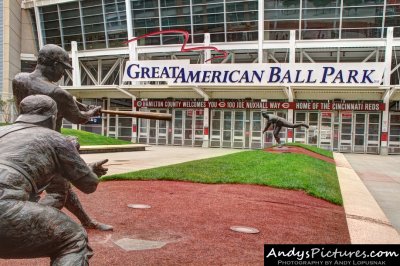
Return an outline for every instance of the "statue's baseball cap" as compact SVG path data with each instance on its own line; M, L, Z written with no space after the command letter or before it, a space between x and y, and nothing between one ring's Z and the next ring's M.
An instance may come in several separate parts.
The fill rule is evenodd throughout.
M20 104L20 109L21 113L19 117L17 118L16 122L35 123L41 122L46 120L51 117L55 117L57 114L57 104L53 99L48 96L44 95L32 95L23 99Z
M57 62L61 64L66 68L64 69L68 69L72 70L73 68L69 62L69 56L67 52L62 48L56 45L52 44L48 44L44 46L39 50L38 59L38 63L43 65L52 66L54 62Z

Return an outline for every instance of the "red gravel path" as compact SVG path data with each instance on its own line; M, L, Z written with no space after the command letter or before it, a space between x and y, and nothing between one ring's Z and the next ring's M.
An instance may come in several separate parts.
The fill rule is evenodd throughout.
M284 146L281 148L276 147L272 147L264 149L264 151L270 152L273 153L293 153L304 154L318 159L323 160L330 163L335 164L335 163L334 159L327 157L322 155L303 148L302 147L290 146Z
M263 245L270 243L350 243L344 209L320 199L313 198L300 191L293 191L253 185L217 185L197 184L186 182L154 181L114 181L101 183L97 191L91 195L79 194L81 201L91 215L101 221L114 225L114 232L101 232L89 230L89 239L95 254L91 261L91 265L258 265L263 265ZM112 242L125 237L148 240L155 240L169 242L162 249L139 251L124 251ZM49 265L49 259L36 259L34 260L0 260L0 265ZM231 231L229 228L235 225L250 226L260 230L260 234L244 234ZM152 205L152 209L131 209L126 206L133 203Z

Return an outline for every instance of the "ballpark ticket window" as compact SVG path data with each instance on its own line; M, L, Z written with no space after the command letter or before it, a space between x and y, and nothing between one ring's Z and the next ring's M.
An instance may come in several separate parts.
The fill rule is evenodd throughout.
M263 118L260 111L251 111L251 123L250 148L253 149L260 149L263 147L262 144L262 133L263 127L262 129Z
M168 131L168 124L170 123L164 120L156 120L157 128L157 144L161 144L164 145L168 144L168 134L167 129ZM166 110L160 110L159 112L165 114L169 112Z
M319 141L319 147L324 149L331 150L333 147L333 134L332 130L333 120L334 117L332 112L321 112L320 116Z
M203 127L204 111L199 109L199 110L194 109L180 110L175 109L174 112L173 135L173 144L176 145L197 146L201 146L203 141Z
M183 145L183 110L176 110L178 109L174 110L173 129L173 145Z
M392 154L400 154L400 113L391 113L389 117L389 131L388 129L389 136L388 141L389 153Z
M314 146L318 146L318 137L319 117L319 113L317 112L308 113L308 121L305 123L309 125L309 129L308 130L305 128L303 127L295 129L297 130L304 130L306 135L307 135L307 143L310 145Z
M210 146L213 147L238 148L244 148L245 142L245 111L223 110L211 110L211 141Z
M220 147L221 145L221 117L222 111L218 110L212 110L211 113L211 137L210 146L213 147Z
M304 123L309 125L309 129L302 127L295 128L294 139L295 142L304 143L314 146L321 146L330 148L331 144L331 113L327 112L319 113L321 112L297 112L295 116L295 123Z
M340 133L340 141L339 145L340 147L339 151L342 152L351 152L353 143L352 142L352 129L353 125L352 116L352 112L342 112L340 115L340 127L341 125Z
M223 111L223 130L222 143L222 147L229 148L232 146L232 120L233 114L232 116L233 111Z
M355 126L354 137L354 152L357 153L364 153L365 151L365 143L366 123L366 114L356 113L355 116L355 123L354 128Z
M109 121L109 125L107 133L107 136L110 137L116 138L116 116L112 116L110 115Z
M194 120L194 137L192 145L195 146L202 146L203 142L203 137L204 117L204 110L202 109L198 109L193 111L195 115L193 118Z
M234 120L233 143L233 147L236 148L244 148L245 144L245 112L243 111L235 111L234 114Z
M118 116L116 117L117 121L117 128L118 136L117 134L118 139L122 139L124 140L131 141L132 135L132 118L128 117L124 117Z
M163 120L145 119L139 119L139 143L151 144L156 145L164 145L168 144L168 126L169 122ZM146 111L158 113L168 113L168 111L164 109L156 110L158 109L147 110L149 109L145 109L140 111Z
M376 113L377 114L371 113L368 116L367 140L366 151L368 153L372 153L377 154L379 153L380 145L380 141L379 143L380 137L380 122L381 124L380 114Z

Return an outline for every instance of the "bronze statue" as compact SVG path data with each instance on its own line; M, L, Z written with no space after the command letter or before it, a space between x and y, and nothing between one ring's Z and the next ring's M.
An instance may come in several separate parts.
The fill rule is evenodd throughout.
M263 111L261 113L263 117L267 119L267 123L263 131L263 135L264 134L272 124L274 128L273 134L275 139L279 146L281 146L281 142L279 137L279 133L283 126L284 127L293 128L297 128L302 126L307 128L308 130L309 126L308 125L304 123L300 123L294 124L281 117L275 116L277 115L268 114L267 112Z
M63 136L54 130L56 124L57 112L57 103L48 96L40 95L26 97L20 104L20 114L14 125L0 127L0 230L0 258L6 259L19 258L51 257L51 265L88 265L88 261L93 253L88 244L87 235L84 228L58 209L35 202L39 194L51 183L54 176L63 177L84 193L91 193L95 191L99 182L98 178L108 171L103 165L107 160L97 162L91 165L87 165L80 156L75 146Z
M36 69L31 73L21 73L16 76L13 81L13 91L17 106L26 97L30 95L46 95L50 97L57 103L58 112L55 131L60 132L63 118L77 124L86 123L92 117L100 114L101 106L90 106L80 103L73 98L71 94L54 83L60 80L64 74L66 69L73 69L69 63L69 57L67 52L59 46L48 44L39 51ZM56 176L51 183L46 189L46 195L40 202L40 203L60 209L65 206L69 211L75 215L86 228L93 228L101 230L113 230L112 226L100 223L92 219L87 215L79 201L78 197L72 190L69 182L62 176Z

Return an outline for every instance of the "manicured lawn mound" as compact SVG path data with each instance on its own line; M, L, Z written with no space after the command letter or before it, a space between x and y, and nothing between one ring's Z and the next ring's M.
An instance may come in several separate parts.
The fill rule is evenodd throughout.
M327 150L323 149L317 147L304 144L300 143L287 143L284 145L289 146L294 146L301 147L305 149L309 150L316 153L333 159L333 155L332 151Z
M62 128L62 134L65 135L73 136L78 137L79 142L81 146L105 145L114 145L133 144L130 142L121 140L103 136L101 135L88 132L79 130L70 129Z
M264 185L286 189L303 190L310 195L327 200L336 204L342 205L342 200L335 166L324 161L300 154L273 154L258 150L259 151L248 151L207 159L193 161L174 165L103 177L102 180L118 180L122 179L143 180L166 180L189 181L193 182L217 184L224 183L232 183Z

